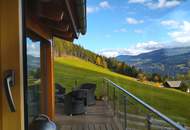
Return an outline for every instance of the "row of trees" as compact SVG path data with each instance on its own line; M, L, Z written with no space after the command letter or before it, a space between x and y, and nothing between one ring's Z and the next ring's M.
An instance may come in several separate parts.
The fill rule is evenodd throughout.
M83 48L82 46L74 44L70 42L66 41L56 38L54 38L54 55L58 57L64 56L67 55L75 56L85 60L102 67L110 69L112 71L125 75L137 78L138 79L141 81L145 81L146 80L156 82L164 82L169 79L171 78L167 76L160 76L159 74L155 73L151 74L149 73L145 73L141 70L136 68L137 67L127 65L126 63L119 61L115 58L109 58L96 54L93 52ZM178 77L183 77L183 75L178 75Z
M62 56L69 55L78 57L82 59L90 62L99 66L110 69L112 71L125 75L137 78L138 79L141 81L146 81L146 80L154 82L164 82L167 80L171 79L171 77L166 76L162 76L156 73L146 73L139 69L133 66L131 66L123 62L119 61L115 58L108 58L97 54L82 47L83 46L77 45L72 43L58 38L54 38L54 56L60 57ZM178 74L177 79L183 80L186 79L190 79L190 71L189 74L185 75L179 75Z
M54 56L60 57L62 56L69 55L78 57L85 60L102 67L110 69L112 71L122 74L130 76L136 78L140 72L140 71L133 66L130 66L123 62L119 61L114 58L108 58L97 54L88 50L83 48L82 46L74 44L70 42L66 41L56 38L54 38Z
M179 80L190 80L190 70L185 74L177 74L176 79Z

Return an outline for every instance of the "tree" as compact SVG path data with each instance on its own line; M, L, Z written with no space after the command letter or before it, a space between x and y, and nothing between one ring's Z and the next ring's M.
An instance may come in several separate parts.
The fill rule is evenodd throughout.
M35 79L39 79L41 75L41 71L40 68L37 68L35 73L34 76Z
M96 65L101 66L101 59L98 55L96 58Z
M104 58L102 61L102 67L107 68L107 63Z
M115 58L108 58L97 54L90 51L86 49L84 49L84 47L80 45L77 45L71 42L67 41L54 37L54 48L55 56L62 57L60 56L68 55L75 56L87 61L88 61L99 66L110 69L112 71L120 73L126 75L131 76L136 78L138 73L138 71L133 65L132 67L127 65L126 63L119 61Z
M144 81L146 80L146 76L142 73L139 73L137 76L138 79L143 82Z
M186 92L189 87L190 89L190 84L189 84L186 82L182 82L181 87L179 89L182 91Z
M152 76L151 81L156 82L161 82L161 76L159 74L155 73L153 73Z

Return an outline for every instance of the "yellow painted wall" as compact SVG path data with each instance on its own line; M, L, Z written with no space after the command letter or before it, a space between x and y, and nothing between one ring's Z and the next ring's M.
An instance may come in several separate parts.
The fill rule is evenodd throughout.
M0 123L0 130L24 130L24 115L23 94L23 88L22 61L22 57L21 55L22 51L21 30L21 12L21 0L1 0L0 3L1 9L0 7L1 12L0 13L1 18L0 39L0 71L0 84L1 82L0 91L0 121L3 123ZM9 69L14 69L16 73L16 84L12 90L14 100L15 100L16 107L16 111L15 113L11 113L8 106L2 86L2 81L3 73Z

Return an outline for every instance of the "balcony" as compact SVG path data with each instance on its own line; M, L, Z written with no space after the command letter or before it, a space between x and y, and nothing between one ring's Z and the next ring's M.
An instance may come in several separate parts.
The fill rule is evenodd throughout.
M108 79L104 78L101 83L97 83L97 81L88 81L98 84L96 92L97 100L95 105L86 107L86 113L81 115L65 115L63 110L64 106L64 103L56 103L56 122L60 130L177 130L190 130L190 127L183 126L179 123L177 123L161 113L129 92L125 90L121 87ZM74 89L80 84L82 84L81 80L65 79L62 81L66 84L70 84L73 83L68 91L72 91Z
M97 101L95 106L93 106L87 107L87 112L85 115L69 116L63 116L62 113L63 113L62 108L63 106L61 105L57 106L56 119L56 121L61 130L119 130L113 119L113 117L112 113L104 101Z

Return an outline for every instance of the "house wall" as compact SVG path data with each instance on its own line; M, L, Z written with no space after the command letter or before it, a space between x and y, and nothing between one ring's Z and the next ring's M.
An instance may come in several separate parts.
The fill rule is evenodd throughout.
M21 25L21 0L1 0L0 3L1 28L0 29L1 34L0 38L0 84L1 82L0 91L0 130L24 130L24 114L23 95L23 80L22 82L23 77L22 72L23 68L22 63L22 37L21 32L22 29L20 25ZM9 106L8 106L3 87L3 83L2 85L4 71L11 69L15 70L16 78L15 82L15 86L11 89L15 103L16 107L16 112L10 112Z
M170 87L166 81L163 85L165 87L170 88Z
M1 28L2 24L1 23L2 23L1 19L2 21L2 3L0 2L0 55L1 53ZM2 129L2 107L0 107L0 125L0 130ZM0 74L0 90L2 90L2 79L1 81L2 78ZM0 92L0 106L2 105L2 92ZM1 55L0 57L0 73L1 71Z

